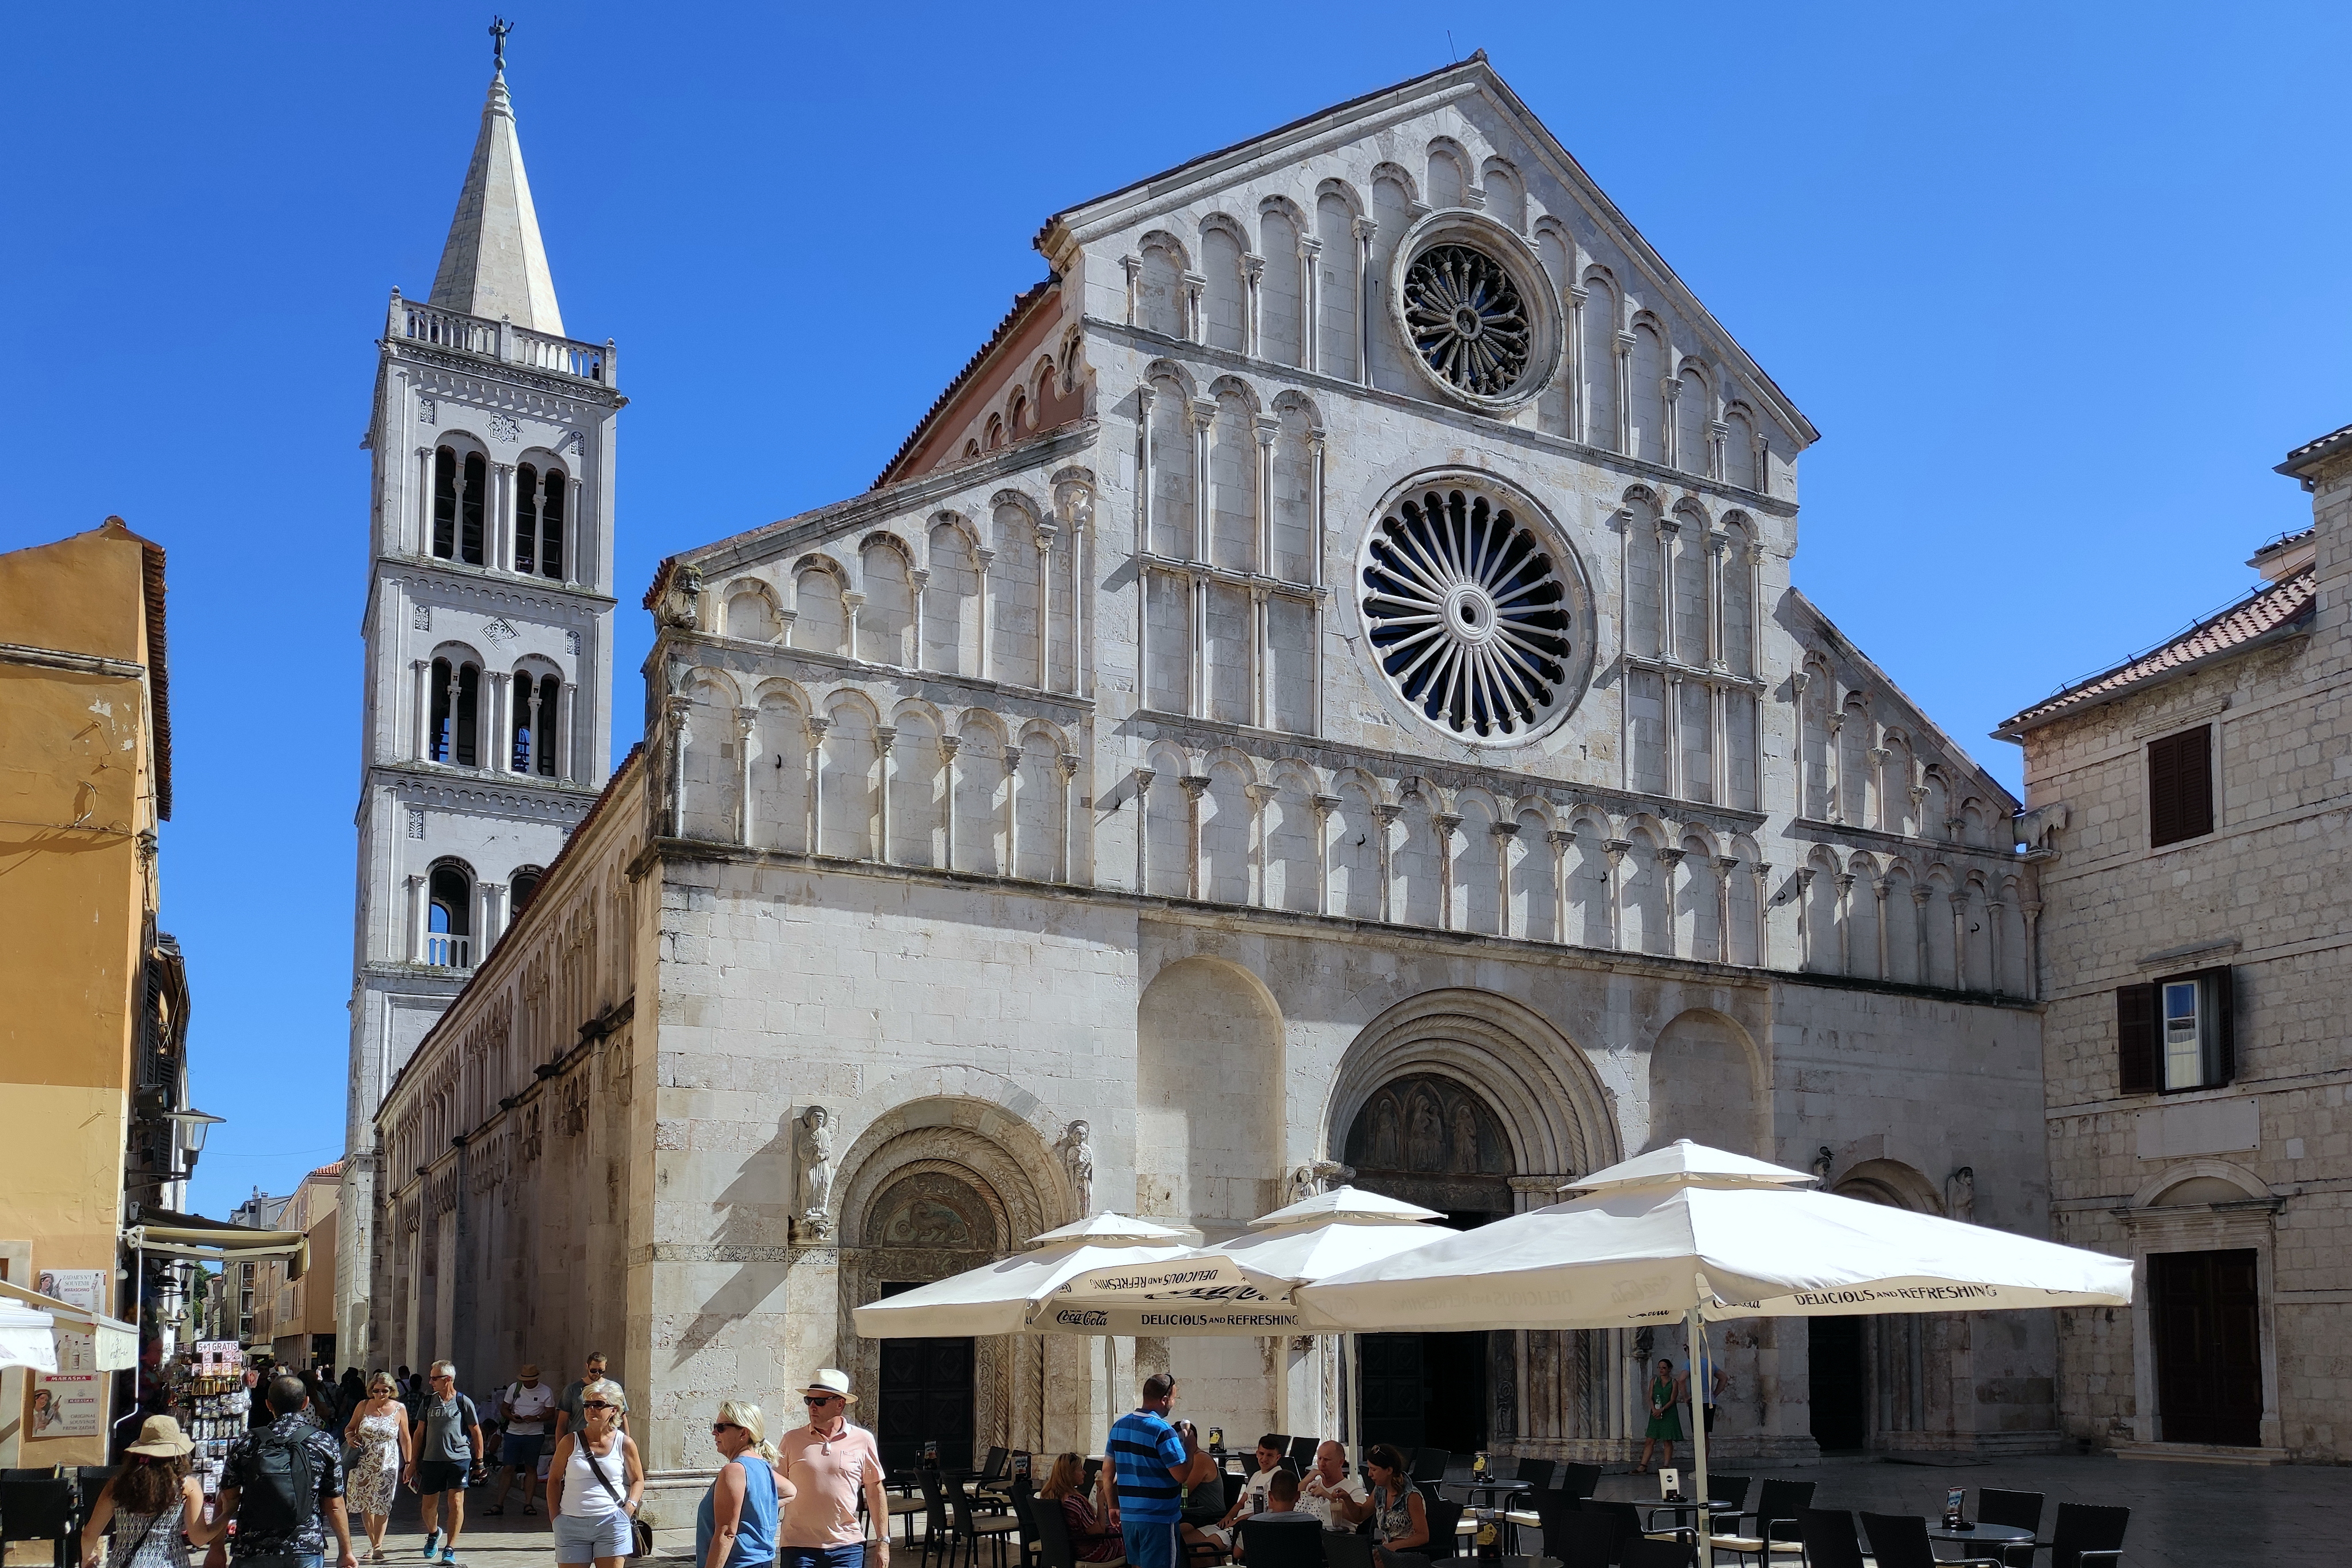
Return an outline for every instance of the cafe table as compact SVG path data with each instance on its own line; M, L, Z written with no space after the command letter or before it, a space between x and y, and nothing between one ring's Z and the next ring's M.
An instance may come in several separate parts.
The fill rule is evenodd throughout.
M1969 1555L2004 1558L2007 1547L2030 1545L2035 1542L2035 1531L2020 1527L1982 1522L1954 1528L1946 1525L1939 1520L1931 1518L1927 1532L1930 1542L1952 1542L1985 1549Z

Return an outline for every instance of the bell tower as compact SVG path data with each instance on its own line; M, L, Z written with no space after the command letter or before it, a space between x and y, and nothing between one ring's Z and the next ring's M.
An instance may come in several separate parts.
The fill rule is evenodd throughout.
M428 300L391 293L366 446L372 455L370 583L362 631L365 651L347 1129L337 1276L338 1361L364 1365L372 1347L368 1286L377 1184L410 1178L373 1169L373 1117L390 1081L499 940L596 798L609 773L614 438L618 410L614 347L565 335L505 81L501 22L479 132Z

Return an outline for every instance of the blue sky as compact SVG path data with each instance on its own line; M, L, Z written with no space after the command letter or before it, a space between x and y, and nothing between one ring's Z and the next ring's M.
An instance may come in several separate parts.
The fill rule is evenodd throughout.
M1445 14L1413 5L652 7L519 1L509 75L566 325L623 347L619 674L631 695L650 632L635 602L662 554L861 490L1041 263L1027 241L1051 211L1479 47L1824 435L1804 459L1799 584L1930 714L2015 786L2013 749L1980 737L2006 713L2168 633L2241 592L2254 546L2309 518L2296 487L2269 471L2288 447L2352 418L2346 352L2352 296L2337 71L2352 21L2342 7L1507 5ZM192 962L195 1102L224 1116L196 1178L196 1205L221 1214L254 1183L277 1193L341 1150L368 463L360 450L386 290L427 291L470 147L488 73L487 5L20 8L0 70L6 374L0 376L0 550L56 539L117 513L169 549L177 819L164 832L165 919ZM635 696L615 713L616 751L637 734Z

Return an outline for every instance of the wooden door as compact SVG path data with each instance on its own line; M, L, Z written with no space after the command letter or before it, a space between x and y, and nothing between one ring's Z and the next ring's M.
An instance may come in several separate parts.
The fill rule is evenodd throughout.
M2167 1442L2251 1447L2259 1446L2263 1403L2256 1252L2251 1248L2217 1251L2155 1254L2148 1258L2148 1284L2161 1438Z

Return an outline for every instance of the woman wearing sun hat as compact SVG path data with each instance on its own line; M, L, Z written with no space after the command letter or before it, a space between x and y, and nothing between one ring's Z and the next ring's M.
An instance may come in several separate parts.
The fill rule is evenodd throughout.
M85 1568L98 1568L104 1542L113 1568L189 1568L188 1544L207 1545L224 1533L225 1524L205 1522L204 1495L187 1460L193 1446L172 1415L161 1415L147 1417L134 1444L126 1448L123 1466L100 1491L81 1532L81 1558Z

